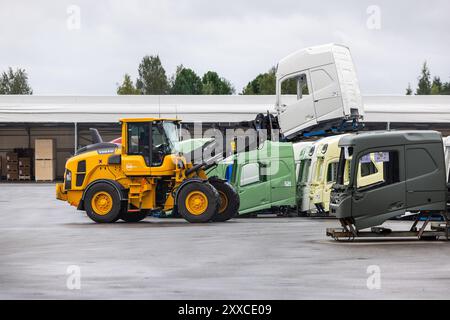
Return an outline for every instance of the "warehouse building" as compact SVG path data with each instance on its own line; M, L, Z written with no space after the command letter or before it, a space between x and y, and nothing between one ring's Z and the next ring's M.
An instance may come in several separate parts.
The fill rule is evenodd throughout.
M157 117L182 119L185 126L192 131L194 123L202 123L203 129L214 127L228 128L246 120L253 120L258 113L274 112L275 96L245 96L241 95L225 96L176 96L164 95L157 96L0 96L0 141L1 175L3 181L8 173L6 154L25 150L31 159L31 170L30 175L34 176L34 155L36 140L49 139L55 144L46 148L55 148L52 163L57 178L62 178L66 159L71 156L78 147L91 143L89 128L93 127L98 128L105 141L113 140L121 135L118 119L126 117ZM386 129L434 129L442 132L444 136L450 135L450 96L363 96L366 115L364 121L367 130ZM288 96L287 102L295 100L296 96Z

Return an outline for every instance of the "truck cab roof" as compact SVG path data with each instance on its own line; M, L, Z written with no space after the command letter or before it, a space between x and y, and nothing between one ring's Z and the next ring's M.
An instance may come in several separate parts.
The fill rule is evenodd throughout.
M442 137L440 133L436 131L428 130L418 131L420 130L409 130L405 131L379 131L365 132L343 136L339 142L339 147L357 145L370 147L372 148L399 145L405 145L421 143L431 143L438 142L442 143Z

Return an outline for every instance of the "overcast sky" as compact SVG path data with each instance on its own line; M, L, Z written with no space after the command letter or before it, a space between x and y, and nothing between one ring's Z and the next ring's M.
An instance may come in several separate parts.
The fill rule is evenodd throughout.
M280 59L293 51L309 46L333 42L350 46L359 76L362 92L366 94L403 94L409 81L415 87L422 62L427 59L433 75L440 75L443 81L450 81L450 0L412 1L320 1L280 0L276 1L214 0L164 1L160 0L94 1L40 1L0 0L0 70L4 71L8 66L26 68L34 94L45 95L55 94L98 95L113 95L125 72L136 78L138 64L145 54L159 54L168 75L172 74L179 64L192 68L201 76L205 71L214 70L232 82L237 92L259 73L266 71ZM81 9L78 29L76 8Z

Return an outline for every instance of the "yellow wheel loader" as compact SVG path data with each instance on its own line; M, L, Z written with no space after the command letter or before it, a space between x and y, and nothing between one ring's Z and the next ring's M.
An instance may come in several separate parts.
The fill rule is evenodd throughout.
M213 221L225 221L235 216L239 207L239 196L230 184L217 178L208 178L205 173L206 163L192 164L180 153L174 149L178 141L178 120L170 119L142 118L144 119L121 119L122 129L121 145L103 142L98 133L93 135L95 143L79 149L74 156L67 160L64 181L56 185L56 199L66 201L80 210L84 210L93 221L101 223L110 223L121 219L127 222L136 222L142 220L153 211L175 211L189 222L198 223Z

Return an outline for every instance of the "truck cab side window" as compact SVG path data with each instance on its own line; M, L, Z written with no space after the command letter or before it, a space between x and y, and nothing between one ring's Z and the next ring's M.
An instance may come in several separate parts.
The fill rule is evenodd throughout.
M358 188L369 189L377 188L399 182L399 156L397 151L378 151L365 154L359 158L358 169L359 174L356 180Z
M261 180L260 177L260 167L259 163L249 163L242 166L241 172L240 185L243 186L262 181Z
M332 162L328 164L327 175L327 184L332 183L337 181L338 162Z
M374 163L372 161L367 163L362 163L361 166L361 176L363 177L371 175L377 173L378 171Z

